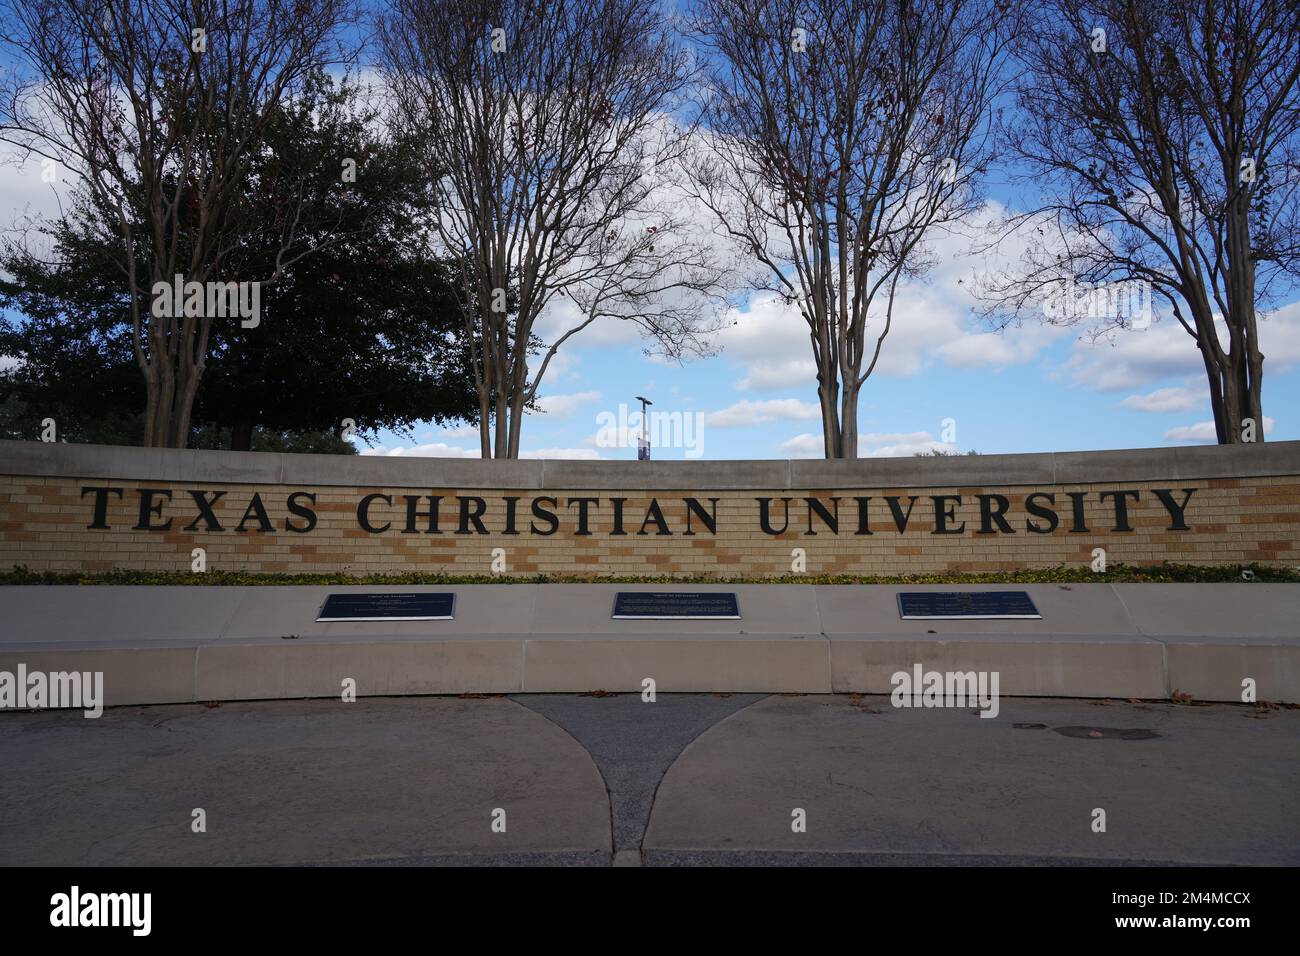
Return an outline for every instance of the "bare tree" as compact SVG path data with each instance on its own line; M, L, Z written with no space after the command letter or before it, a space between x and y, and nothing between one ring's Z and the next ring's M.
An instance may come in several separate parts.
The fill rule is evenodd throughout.
M922 274L928 265L924 239L969 214L980 204L974 187L991 159L990 107L1005 84L1002 67L1015 18L999 5L961 0L701 0L693 25L710 63L704 114L711 150L694 168L698 194L732 236L761 265L762 287L774 291L806 321L816 367L826 457L858 457L858 394L875 367L892 323L895 293L901 278Z
M348 14L347 0L3 0L0 44L13 64L0 86L0 138L79 177L95 201L116 212L131 303L135 356L146 383L145 445L185 447L189 436L191 410L205 366L214 315L206 309L159 317L148 301L155 285L182 276L186 283L219 279L248 231L278 228L283 239L276 274L305 252L294 247L303 203L291 203L278 224L240 220L248 212L238 200L262 133L279 107L322 69L340 61L333 39Z
M1300 7L1289 0L1045 0L1037 8L1023 48L1024 73L1018 89L1020 109L1007 129L1009 143L1042 197L1009 221L1011 227L1036 231L1023 265L988 282L995 313L1018 315L1041 306L1051 322L1099 319L1098 332L1130 325L1133 318L1114 295L1091 296L1086 310L1074 292L1137 284L1163 302L1201 350L1219 443L1263 439L1261 354L1256 313L1298 268L1297 191L1300 178Z
M466 330L474 344L473 365L480 401L480 438L483 457L518 457L523 411L534 400L547 367L564 343L599 319L618 319L636 323L664 353L676 357L705 349L727 272L705 237L691 227L688 198L673 178L688 132L670 117L690 79L687 57L672 35L658 0L396 0L381 29L385 80L393 97L395 122L407 133L419 131L441 210L430 228L441 254L461 263ZM536 334L541 316L558 316L563 330L544 341ZM534 371L529 362L533 352L542 353Z

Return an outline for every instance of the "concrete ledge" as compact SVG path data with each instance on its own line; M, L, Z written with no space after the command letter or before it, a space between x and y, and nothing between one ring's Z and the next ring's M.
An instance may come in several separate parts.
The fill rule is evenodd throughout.
M1300 702L1300 656L1294 644L1252 644L1190 643L1170 643L1166 648L1169 691L1186 693L1199 700L1240 701L1244 678L1253 678L1256 686L1256 701Z
M161 449L53 443L0 441L0 474L175 482L248 483L299 486L347 486L409 488L704 491L709 490L826 490L843 487L898 488L1072 484L1125 481L1166 481L1300 475L1300 441L1224 446L895 459L760 461L577 461L497 460L317 455Z
M1111 586L1135 626L1144 634L1166 641L1231 638L1233 644L1271 643L1278 639L1295 641L1300 631L1300 587L1288 584L1263 584L1167 585L1152 587L1147 585L1118 583Z
M522 691L521 643L517 641L474 641L440 640L421 642L383 642L277 645L253 644L204 647L197 652L192 700L226 700L339 697L346 678L354 680L358 696L386 696L475 693L509 693Z
M897 616L896 593L929 587L759 585L697 587L738 592L742 621L686 622L611 621L614 585L458 585L457 621L326 624L313 620L327 593L367 587L8 587L1 589L0 670L103 671L108 705L338 696L345 678L354 679L358 695L614 691L639 692L648 676L661 692L888 693L891 674L920 664L928 671L999 671L1002 695L1161 698L1180 690L1202 700L1240 701L1243 679L1254 679L1259 699L1300 702L1300 585L1024 585L1045 617L1042 621L901 621ZM428 587L386 587L390 590L448 590Z
M535 693L597 690L641 693L645 678L653 678L657 692L709 692L828 693L831 689L826 643L819 639L794 638L778 639L715 640L708 636L649 640L609 637L599 640L530 640L526 646L524 692Z
M144 647L82 648L39 651L11 649L5 644L0 646L0 670L16 674L19 663L25 664L28 671L55 672L68 671L103 672L104 706L118 706L190 702L195 701L195 676L197 649L190 647Z
M1162 648L1156 643L1042 640L1009 642L988 640L894 641L838 639L831 641L833 691L881 694L892 692L891 675L920 663L925 670L962 672L975 671L999 672L999 693L1008 696L1126 698L1161 698L1169 696L1164 672ZM1238 695L1213 699L1240 699ZM1296 657L1300 659L1300 648L1293 648Z

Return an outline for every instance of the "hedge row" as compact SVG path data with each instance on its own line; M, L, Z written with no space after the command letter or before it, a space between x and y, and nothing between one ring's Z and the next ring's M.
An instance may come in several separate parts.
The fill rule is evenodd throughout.
M903 575L804 574L767 578L694 575L690 576L508 575L496 576L413 572L397 574L352 575L344 573L280 574L214 570L201 573L174 571L133 571L83 572L37 571L16 564L12 570L0 571L0 585L177 585L222 586L249 585L430 585L562 583L743 584L766 583L818 584L950 584L1143 582L1154 583L1221 583L1225 582L1300 583L1300 570L1262 566L1258 564L1207 566L1166 563L1146 566L1111 564L1105 572L1092 572L1088 566L1060 566L1004 572L974 573L949 572Z

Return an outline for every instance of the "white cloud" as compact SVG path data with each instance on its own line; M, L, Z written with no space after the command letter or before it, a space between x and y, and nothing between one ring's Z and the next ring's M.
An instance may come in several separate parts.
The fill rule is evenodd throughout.
M924 452L939 450L951 452L957 450L953 444L936 440L927 430L909 433L869 433L859 436L859 456L864 457L908 457ZM823 436L819 433L804 433L779 444L776 451L793 458L821 458L824 453Z
M601 458L599 453L590 448L564 448L555 447L523 451L519 457L526 459L571 460L597 460Z
M598 401L602 394L598 391L585 391L571 394L552 395L540 397L537 403L541 411L551 418L569 418L580 406Z
M1097 391L1116 391L1148 386L1170 378L1205 378L1204 365L1195 341L1175 319L1165 317L1147 329L1111 333L1095 339L1084 335L1075 342L1070 357L1062 367L1077 385ZM1300 300L1266 314L1259 314L1258 329L1261 349L1266 357L1265 383L1269 375L1287 371L1300 363ZM1227 343L1226 328L1220 319L1217 325L1220 341Z
M804 402L797 399L790 398L759 401L741 401L721 410L705 414L703 421L706 426L719 427L739 427L783 421L816 419L820 417L820 407L816 404Z
M1173 377L1184 378L1204 371L1195 342L1175 320L1156 321L1149 329L1111 333L1096 339L1081 336L1074 344L1070 357L1061 367L1071 374L1074 384L1101 392L1134 389Z
M822 434L802 433L777 445L777 451L792 458L818 458L824 456L824 443Z
M1259 313L1258 329L1261 349L1266 357L1265 374L1290 370L1300 363L1300 299L1268 313Z
M403 457L458 458L470 459L482 457L479 448L467 448L450 445L442 442L437 442L411 446L400 446L388 448L362 448L360 454L370 456ZM602 456L591 448L566 448L555 447L522 451L520 457L526 459L598 459Z
M581 355L574 350L581 345L574 340L574 348L562 347L553 355L546 369L546 380L553 384L557 381L566 380L582 380L582 375L576 370L582 361Z
M1193 442L1212 443L1217 441L1217 432L1213 421L1203 421L1187 426L1178 426L1167 431L1164 436L1167 441L1180 442ZM1266 436L1273 431L1274 419L1268 416L1264 416L1264 432Z
M961 368L1000 368L1032 361L1060 331L1042 325L1029 325L1005 332L966 333L938 349L937 353L950 365ZM886 338L886 349L890 343Z
M752 296L745 311L732 311L727 318L728 324L719 335L718 342L724 356L744 366L748 374L739 384L740 389L769 390L814 384L816 375L808 335L808 328L794 306L787 306L771 293L758 293Z
M1135 394L1124 399L1121 403L1124 407L1146 412L1165 412L1190 410L1200 407L1205 401L1205 392L1182 386L1158 389L1146 394Z
M1165 439L1169 441L1198 442L1212 442L1217 440L1217 434L1214 422L1206 421L1187 426L1181 426L1170 429L1165 434Z
M22 152L11 144L0 144L0 209L6 210L6 218L0 221L0 228L9 228L27 217L54 217L59 214L61 201L65 204L79 176L62 167L55 167L56 179L54 183L43 182L42 175L46 169L45 160L34 154L23 156Z
M747 375L736 384L739 390L770 391L799 386L807 386L816 381L816 369L814 361L810 358L767 361L751 365Z
M607 317L595 321L560 347L556 354L557 358L566 348L580 344L585 347L596 346L627 345L641 341L642 331L634 322ZM565 297L554 297L534 322L533 332L548 346L567 332L580 325L584 319L583 311L572 299Z
M863 457L906 457L937 450L952 452L956 450L953 444L936 440L927 430L909 433L868 433L859 437L859 454Z
M936 233L926 248L936 264L925 280L899 282L889 327L874 374L887 377L913 377L936 363L962 368L1001 368L1030 362L1055 340L1070 333L1065 329L1031 322L992 333L975 314L977 301L972 292L976 272L1005 265L1017 256L1021 238L1009 238L993 253L978 253L969 237L953 232ZM802 386L814 389L816 376L808 329L796 306L784 304L776 294L768 291L752 295L745 310L733 310L718 340L725 356L743 366L746 372L737 387L747 390L770 390ZM871 350L884 326L886 300L881 292L867 324L867 347ZM1002 212L995 203L982 209L966 226L975 233Z
M478 458L482 455L478 448L471 449L453 446L440 442L410 446L400 446L389 448L362 448L360 454L371 456L406 457L469 458Z

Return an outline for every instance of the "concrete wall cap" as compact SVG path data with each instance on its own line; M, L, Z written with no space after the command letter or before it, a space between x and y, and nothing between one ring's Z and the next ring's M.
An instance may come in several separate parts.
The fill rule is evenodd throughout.
M1001 487L1300 475L1300 440L1239 445L1024 454L842 460L668 461L497 460L208 451L55 443L0 441L0 474L160 482L411 488L703 491L768 490L814 491L841 488Z

